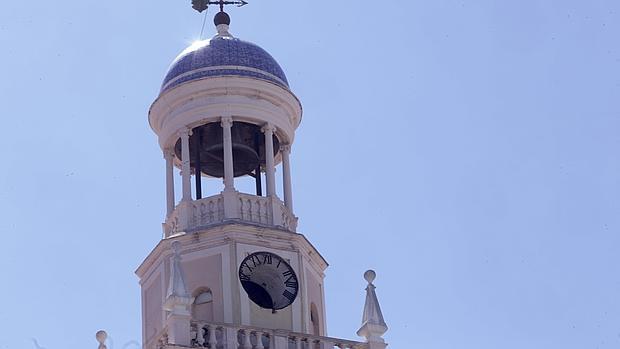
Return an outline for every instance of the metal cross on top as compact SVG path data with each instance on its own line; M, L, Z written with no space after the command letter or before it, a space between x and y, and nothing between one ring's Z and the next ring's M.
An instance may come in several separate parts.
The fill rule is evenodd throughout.
M205 11L209 5L219 5L221 13L222 11L223 13L225 5L237 5L237 7L245 6L249 2L242 0L234 0L230 1L220 0L192 0L192 6L196 11L201 12Z

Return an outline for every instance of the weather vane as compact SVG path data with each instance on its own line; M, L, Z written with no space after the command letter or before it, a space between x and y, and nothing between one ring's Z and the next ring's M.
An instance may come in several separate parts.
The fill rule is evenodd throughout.
M207 9L209 5L219 5L221 13L222 11L223 13L225 5L237 5L237 7L245 6L249 2L242 0L231 1L217 0L192 0L192 7L197 11L201 13Z

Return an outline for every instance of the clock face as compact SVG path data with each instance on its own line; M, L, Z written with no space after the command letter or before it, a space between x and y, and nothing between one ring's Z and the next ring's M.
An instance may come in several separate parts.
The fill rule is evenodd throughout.
M293 303L298 293L299 285L297 277L292 267L281 257L273 253L267 252L255 252L246 257L242 262L239 268L239 278L242 285L251 300L259 306L263 308L275 310L283 309Z

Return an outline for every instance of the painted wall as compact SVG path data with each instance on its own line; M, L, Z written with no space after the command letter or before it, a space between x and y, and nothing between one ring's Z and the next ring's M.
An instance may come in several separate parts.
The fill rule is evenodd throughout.
M251 322L253 326L275 329L293 330L292 319L292 307L288 307L284 309L279 310L274 314L270 309L262 309L252 302L250 300L250 312Z
M311 304L315 305L317 310L318 316L320 335L324 335L325 319L325 315L323 311L324 308L323 303L322 287L323 287L322 283L318 277L312 269L307 267L306 270L306 279L308 310L309 310L306 316L306 320L308 332L313 333L312 323L310 317Z
M160 332L163 327L163 312L162 308L163 302L163 293L161 276L157 275L153 280L146 288L143 292L144 316L143 325L144 323L143 333L145 342L149 342L152 338Z
M222 254L195 258L192 256L185 257L182 262L182 266L184 271L186 284L190 293L195 296L196 291L202 288L207 288L211 290L213 297L213 321L220 322L224 322L224 302L222 272Z

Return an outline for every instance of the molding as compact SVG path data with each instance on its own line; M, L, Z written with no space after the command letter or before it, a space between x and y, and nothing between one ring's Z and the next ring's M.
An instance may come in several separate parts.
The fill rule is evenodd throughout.
M153 272L153 268L161 263L162 259L169 255L170 243L177 240L181 243L186 254L189 250L210 248L227 244L231 241L279 249L289 250L295 246L314 268L320 276L324 277L323 271L329 266L327 262L307 239L304 235L280 229L263 227L241 223L231 222L181 235L176 235L160 241L135 271L138 277L143 280ZM192 248L185 248L188 244Z
M154 132L158 135L160 147L165 148L173 144L178 131L182 128L192 125L220 121L221 115L234 116L236 120L262 125L266 123L272 123L278 130L282 137L281 142L286 143L292 143L295 130L301 121L302 109L300 102L292 92L272 83L256 79L241 77L218 77L193 81L163 92L152 104L149 113L149 123Z
M263 70L258 69L244 66L232 65L225 65L223 66L212 66L199 69L192 70L177 76L162 86L161 91L165 91L170 85L183 78L197 73L209 71L224 70L234 70L247 71L257 73L266 76L275 80L279 82L283 85L287 86L288 84L277 76ZM209 78L215 78L212 76L207 77L202 78L204 79Z

